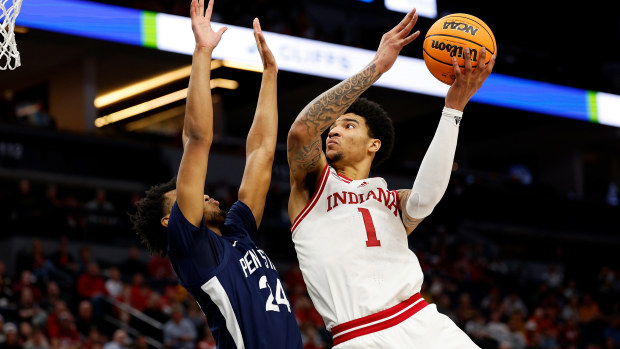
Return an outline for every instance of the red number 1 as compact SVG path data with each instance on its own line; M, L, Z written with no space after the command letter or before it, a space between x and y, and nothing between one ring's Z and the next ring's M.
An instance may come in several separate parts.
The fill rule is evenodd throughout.
M377 239L376 232L369 210L365 208L358 208L358 211L361 212L366 230L368 239L366 242L367 247L381 246L380 240Z

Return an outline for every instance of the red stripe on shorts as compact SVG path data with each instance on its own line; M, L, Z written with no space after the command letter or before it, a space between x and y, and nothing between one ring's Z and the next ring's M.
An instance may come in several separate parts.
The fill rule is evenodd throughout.
M334 346L360 336L380 331L394 326L404 321L428 305L428 304L418 292L407 300L380 312L335 326L331 329L333 337L333 342Z

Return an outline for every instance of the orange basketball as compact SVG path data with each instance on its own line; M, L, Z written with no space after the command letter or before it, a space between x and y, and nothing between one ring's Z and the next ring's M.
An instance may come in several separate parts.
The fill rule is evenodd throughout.
M423 56L427 67L434 77L451 86L455 79L452 61L453 56L457 56L457 61L463 72L464 70L464 51L465 47L469 47L471 52L471 57L472 67L477 67L481 48L485 47L487 53L485 61L488 63L492 55L497 53L497 47L495 38L491 30L483 21L472 15L460 13L445 16L436 21L430 28L427 33L423 45Z

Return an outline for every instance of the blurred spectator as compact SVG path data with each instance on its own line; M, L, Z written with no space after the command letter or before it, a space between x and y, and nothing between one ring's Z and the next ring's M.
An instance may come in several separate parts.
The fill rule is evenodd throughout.
M187 312L186 316L192 323L196 329L197 333L203 333L202 328L207 325L206 322L206 317L198 305L197 301L192 301L187 303Z
M457 323L461 328L464 324L472 318L475 313L475 310L471 301L471 296L467 293L462 293L459 298L459 302L456 309Z
M577 284L575 280L570 278L566 285L562 290L562 294L565 300L569 300L570 299L574 296L580 296L580 292L577 288Z
M69 252L69 243L67 235L62 235L59 240L57 249L50 257L51 262L56 266L56 268L68 274L73 275L78 272L77 264L75 263L75 259L73 255Z
M75 194L70 191L62 200L63 207L66 211L66 225L72 230L76 232L84 231L85 226L85 220L84 215L82 209L82 204Z
M4 262L0 259L0 284L1 286L10 288L11 286L12 281L11 277L7 274L6 266ZM0 288L0 295L2 291Z
M23 321L19 323L18 334L19 339L19 343L22 344L31 339L33 334L33 327L30 322L27 322Z
M134 342L131 348L134 349L148 349L149 347L149 345L145 336L143 335L138 335L134 341Z
M167 257L163 257L158 255L151 256L147 265L148 269L148 275L151 280L157 282L175 282L177 279L176 275Z
M315 308L309 297L305 295L302 295L297 297L296 301L292 304L294 304L293 308L297 322L301 324L308 322L312 323L316 328L324 327L324 323L322 318L318 312Z
M9 278L4 278L0 277L0 314L4 312L5 311L9 311L13 297L13 292L8 284L7 286L5 281Z
M120 224L114 204L107 199L107 195L105 190L100 188L96 190L94 197L85 204L84 208L86 212L86 222L88 228L95 228L97 232L103 227L112 227Z
M108 278L105 282L105 288L108 295L116 299L120 297L122 293L124 287L124 283L122 282L120 270L116 267L111 267L108 272Z
M494 311L499 311L502 305L502 302L500 294L500 288L495 284L490 290L483 298L480 304L481 309L488 317Z
M526 306L524 302L519 295L517 291L512 291L506 296L502 302L502 308L505 314L509 316L518 312L522 313L525 317L529 314Z
M131 281L127 278L132 278L137 273L143 275L148 275L147 264L140 259L140 250L135 246L130 246L128 253L128 257L119 266L122 271L125 283Z
M560 331L558 337L559 344L563 347L568 347L573 345L577 345L580 335L580 331L579 326L576 315L568 318L564 321L560 327Z
M83 349L93 349L102 348L106 341L105 336L101 333L99 329L95 327L91 327L91 328L88 334L84 339L82 345Z
M158 293L152 292L149 299L145 309L144 310L144 314L152 318L161 323L165 322L169 319L169 315L164 312L163 309L161 297Z
M19 343L19 339L18 335L17 326L11 322L4 324L3 328L5 337L4 342L0 343L0 349L20 349L23 347Z
M562 307L560 315L560 318L565 321L571 318L577 318L579 315L579 298L576 294L568 299L568 302Z
M592 299L591 293L585 293L582 300L578 308L578 314L580 322L585 323L590 323L594 321L598 320L601 315L601 312L598 303Z
M543 273L541 277L544 282L552 289L556 289L560 287L563 283L564 277L563 273L553 264L548 266L548 269Z
M547 349L556 349L560 346L557 340L557 332L555 328L556 327L547 327L541 334L541 344L542 348Z
M492 312L488 322L486 326L486 331L492 339L499 343L506 342L510 342L511 338L511 332L509 328L505 323L501 321L502 314L498 311Z
M20 297L17 303L17 313L19 321L26 322L30 322L36 325L43 325L46 320L47 316L46 312L41 309L38 304L34 302L32 292L30 288L24 288L20 294Z
M101 296L105 294L105 279L101 276L99 267L97 263L91 262L88 266L86 272L82 273L79 277L77 281L77 294L81 297L85 299L92 299L98 296Z
M173 349L186 349L195 348L195 343L197 336L196 329L189 319L185 317L182 305L178 304L173 306L170 320L164 324L163 333L165 345Z
M62 202L58 195L59 190L57 185L53 183L49 183L46 188L44 197L41 204L42 218L43 224L54 233L57 231L63 230L67 228L64 209Z
M613 344L613 348L620 348L620 313L615 313L611 318L609 325L605 329L603 335L608 342L610 339Z
M69 294L64 294L64 299L63 296L57 283L54 281L49 281L47 284L45 296L39 304L44 311L49 314L54 311L54 305L58 300L69 301ZM73 286L71 290L66 290L72 293L74 291L75 285L71 285Z
M446 294L441 294L438 299L436 303L437 308L439 312L449 317L452 321L457 322L457 317L455 312L452 308L452 305L450 297Z
M128 348L127 343L128 345L128 337L126 331L122 329L119 329L114 332L112 340L104 345L102 349L124 349Z
M92 258L90 246L86 245L84 245L80 247L78 255L77 263L78 273L80 274L84 273L87 269L89 264L96 261Z
M322 340L317 329L313 323L309 321L301 323L300 329L302 338L303 349L325 349L325 344Z
M90 300L82 300L79 304L78 309L77 316L75 321L77 330L83 337L87 337L90 333L92 328L99 328L99 320L95 316L92 304Z
M45 326L47 333L50 337L54 336L58 336L60 329L60 314L61 314L69 309L64 301L59 300L54 303L53 310L48 316L46 320L46 324Z
M24 289L28 289L32 293L33 302L39 303L43 296L40 288L36 284L36 278L30 270L23 270L21 273L20 281L13 284L13 291L14 297L18 299L21 297L21 293Z
M53 349L75 349L80 348L81 343L81 339L80 334L77 330L75 324L73 316L68 310L63 310L58 316L59 325L57 333L50 333L50 339Z
M4 327L5 325L5 320L2 314L0 312L0 344L5 342L6 338L5 335L5 331Z
M17 191L10 200L12 204L10 214L10 219L14 226L21 229L22 232L31 233L35 232L41 216L41 201L37 195L33 193L31 183L29 179L24 178L20 180L19 179Z
M283 280L285 284L285 288L287 289L289 298L291 303L295 302L297 297L306 293L307 288L302 274L298 262L293 262L285 274Z
M157 255L152 255L149 260L147 264L148 275L147 275L151 288L155 291L161 293L165 290L164 289L168 284L177 282L177 277L170 263L168 258Z
M43 331L40 328L36 327L33 330L31 338L24 342L23 349L52 349Z
M140 311L144 311L150 299L153 292L149 286L145 281L143 274L135 273L131 285L129 286L130 294L129 304L134 308Z

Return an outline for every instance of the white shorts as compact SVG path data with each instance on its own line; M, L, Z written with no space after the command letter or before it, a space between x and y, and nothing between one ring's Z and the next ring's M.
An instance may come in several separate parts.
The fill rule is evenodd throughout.
M419 311L404 321L394 326L378 331L356 337L339 344L332 348L336 349L396 349L400 348L407 349L475 349L480 349L450 318L438 312L435 304L429 304Z

